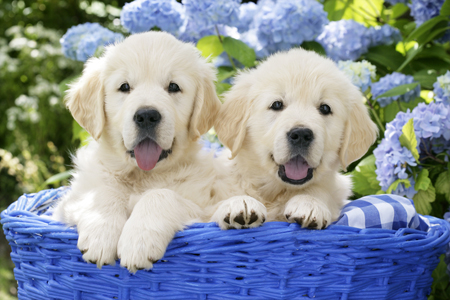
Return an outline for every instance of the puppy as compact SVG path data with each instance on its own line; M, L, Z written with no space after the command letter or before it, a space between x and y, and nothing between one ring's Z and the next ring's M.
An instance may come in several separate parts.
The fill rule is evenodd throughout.
M267 220L296 222L304 227L317 228L324 228L337 218L345 200L351 195L351 181L349 177L339 173L340 166L344 169L351 163L364 155L377 136L377 127L371 120L363 103L363 95L330 60L315 53L301 49L295 49L273 55L255 69L244 72L237 76L234 86L225 96L225 102L215 123L215 129L221 142L231 150L233 160L229 163L230 173L235 180L229 188L234 189L235 198L222 202L211 219L224 228L243 228L234 220L238 215L229 215L228 205L237 206L234 211L243 211L247 221L251 219L251 213L246 214L246 201L259 201L267 207ZM264 211L260 211L253 205L256 214L264 215ZM236 204L236 198L241 197L240 204Z
M70 191L55 209L55 218L69 225L76 225L79 234L78 247L83 252L83 259L101 266L105 264L114 264L117 258L121 258L121 265L134 272L138 269L150 269L154 261L161 258L174 234L185 226L201 219L202 209L210 202L212 185L215 178L211 161L213 157L203 157L199 152L201 146L195 141L210 128L221 104L216 95L214 86L215 72L212 66L207 64L193 45L180 42L170 35L162 32L149 32L130 36L121 43L108 47L101 58L92 58L87 62L81 78L71 86L66 99L67 105L76 121L90 133L94 140L79 150L74 158L75 170Z

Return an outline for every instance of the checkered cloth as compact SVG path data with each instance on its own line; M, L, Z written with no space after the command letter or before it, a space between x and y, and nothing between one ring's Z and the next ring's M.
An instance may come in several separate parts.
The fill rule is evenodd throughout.
M416 213L413 201L409 199L396 195L388 194L378 195L366 196L356 200L352 201L342 209L339 219L334 224L354 227L363 229L366 228L379 228L396 230L402 228L411 228L426 231L430 228L430 223L428 219Z

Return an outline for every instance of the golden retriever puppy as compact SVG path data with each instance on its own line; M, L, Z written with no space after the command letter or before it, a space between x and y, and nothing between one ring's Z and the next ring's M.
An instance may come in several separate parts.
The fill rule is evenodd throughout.
M117 257L121 258L121 265L132 271L151 268L153 262L161 258L174 234L185 226L200 219L203 214L202 210L210 201L213 182L215 178L211 155L203 156L200 152L201 145L195 141L210 128L221 104L216 95L214 84L215 76L214 68L204 60L193 45L181 42L169 34L160 32L148 32L130 36L122 42L107 48L104 55L99 58L91 58L86 64L81 78L71 86L66 99L67 105L74 117L94 138L87 146L78 150L74 158L75 170L70 191L55 209L55 218L69 225L76 225L79 233L78 248L82 251L84 260L95 263L100 267L105 264L114 264Z
M267 221L281 221L296 222L304 227L317 228L324 228L337 218L344 202L351 194L351 181L349 177L338 173L341 167L345 169L349 164L363 156L377 137L377 127L371 120L363 103L363 97L360 92L335 65L334 62L315 53L301 49L294 49L287 52L279 53L270 57L255 69L244 72L237 76L235 84L225 96L225 102L214 125L219 138L231 151L233 160L229 164L231 175L236 180L231 186L234 190L235 195L258 200L267 207ZM242 223L242 219L238 214L243 211L244 220L250 220L252 215L246 208L246 204L236 204L236 196L231 200L226 200L219 204L224 207L232 205L239 206L232 215L220 208L215 213L212 220L218 223L221 228L242 228L235 218ZM256 214L265 215L254 208Z

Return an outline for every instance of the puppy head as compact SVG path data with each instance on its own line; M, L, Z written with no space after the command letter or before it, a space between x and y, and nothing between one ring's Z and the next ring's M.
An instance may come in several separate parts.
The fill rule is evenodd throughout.
M121 43L108 47L101 58L91 58L86 64L82 77L70 88L66 101L68 107L79 124L85 128L96 140L107 145L117 156L129 163L136 164L143 170L150 170L161 165L175 163L200 135L204 134L211 126L220 106L214 87L215 73L213 69L193 46L179 41L169 34L160 32L149 32L130 36Z
M240 162L263 170L271 176L291 187L303 187L320 178L327 171L337 171L340 161L343 168L363 155L376 138L377 128L371 120L363 103L363 96L358 90L337 68L333 62L314 53L300 49L295 49L288 52L275 54L262 63L258 68L238 76L233 87L225 96L225 103L222 107L215 125L219 138L232 152L232 157L241 156Z

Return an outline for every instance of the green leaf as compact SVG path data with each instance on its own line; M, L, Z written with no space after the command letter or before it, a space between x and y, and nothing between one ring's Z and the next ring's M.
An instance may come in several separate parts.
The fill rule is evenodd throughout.
M382 109L384 109L384 120L386 123L391 122L395 118L397 114L400 110L397 102L395 101L394 101Z
M423 45L420 46L416 48L413 48L413 49L407 52L407 55L405 60L397 70L399 72L409 64L423 49Z
M436 70L430 69L423 69L413 74L415 75L413 75L415 81L419 82L421 86L421 88L426 89L432 90L433 89L433 85L436 81L438 76Z
M415 181L415 184L414 189L417 191L422 190L426 191L431 183L431 181L429 177L429 173L427 169L422 169L418 175Z
M256 55L254 50L241 41L230 37L225 37L223 40L223 47L226 52L231 56L236 59L240 62L247 67L251 67L255 65Z
M440 15L443 16L450 16L450 0L446 0L443 4L440 11Z
M440 255L440 261L438 265L432 274L433 279L432 288L432 295L445 295L446 291L448 288L450 279L446 271L447 271L447 265L445 261L445 254ZM448 295L441 299L449 299Z
M402 134L399 139L402 146L408 148L406 149L410 150L417 163L419 163L418 158L419 160L419 154L417 148L417 139L414 130L414 121L412 117L403 127L402 130Z
M376 47L371 47L368 51L364 56L370 62L384 66L390 70L397 70L401 64L404 59L404 57L402 54L395 50L395 48L390 46L378 46Z
M417 194L414 195L413 199L416 209L416 210L419 214L426 215L430 213L432 209L431 205L430 203L435 201L436 196L435 191L435 189L431 183L430 183L427 190L426 191L422 190L419 190Z
M84 146L88 144L90 136L90 134L83 128L74 120L73 119L72 128L72 142L77 141L75 140L80 140L81 144L81 146Z
M57 183L69 178L72 174L72 170L71 170L56 174L47 179L44 183L45 186L48 185Z
M232 67L220 66L222 67L218 67L217 82L220 83L224 80L233 76L236 74L236 69L235 71Z
M411 187L411 184L409 180L407 179L398 179L391 184L386 192L387 194L391 194L392 192L392 191L396 190L399 184L403 183L406 189L407 188Z
M416 83L406 84L398 86L395 87L382 94L375 98L377 99L385 97L391 97L395 96L402 95L412 90L418 86L419 84L417 81Z
M306 50L310 50L315 52L323 56L326 56L326 53L323 47L320 43L313 41L306 41L301 44L301 47Z
M409 9L410 8L406 5L402 3L398 3L391 7L392 13L391 17L394 19L395 19L401 16L406 13Z
M200 39L197 43L197 47L201 52L202 56L206 58L213 58L218 56L224 51L224 47L220 41L218 36L214 35L209 35L211 36L206 36Z
M327 16L330 21L338 21L342 19L345 13L350 7L350 5L351 1L333 0L329 0L331 1L325 1L324 5L324 9L328 14Z
M377 175L375 172L376 168L375 161L375 156L372 154L363 159L359 163L351 173L351 177L353 181L353 191L359 194L364 195L368 195L377 193L380 189L379 183L377 179Z
M436 190L436 192L440 194L444 194L448 202L450 203L450 176L448 171L444 171L446 172L442 172L438 177L435 184Z
M418 27L413 31L410 34L405 40L405 42L410 42L408 41L416 40L421 44L423 44L418 41L425 38L430 35L430 31L437 25L441 22L444 22L448 23L448 17L444 16L441 15L428 20Z
M227 91L231 88L231 85L227 83L216 83L216 92L219 96L226 92Z

